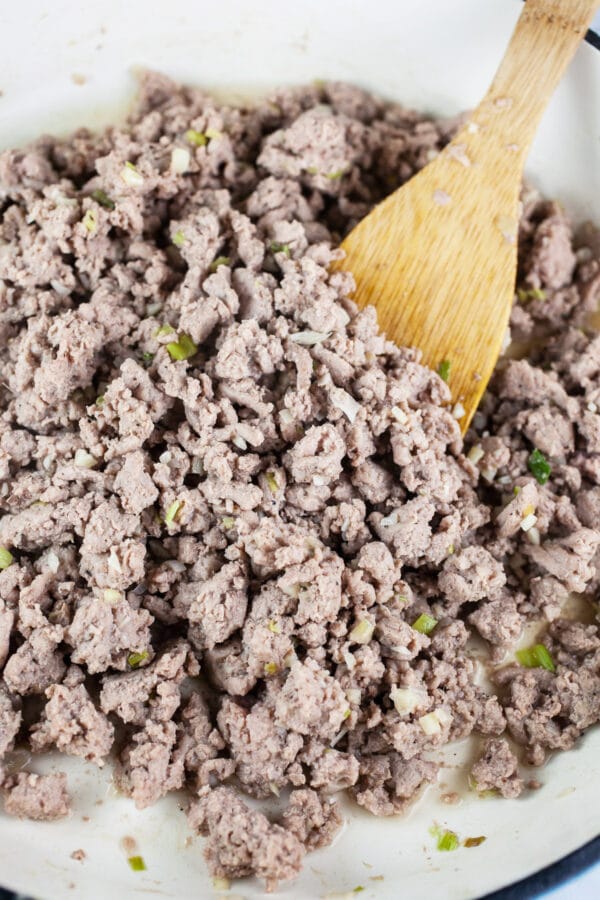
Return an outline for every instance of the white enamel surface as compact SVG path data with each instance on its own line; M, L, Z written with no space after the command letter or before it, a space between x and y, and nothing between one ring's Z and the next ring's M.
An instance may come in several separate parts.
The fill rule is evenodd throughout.
M394 98L447 115L474 104L486 87L521 7L516 0L302 0L298 3L188 0L108 0L75 4L74 0L32 0L22 3L0 3L0 146L12 146L45 131L64 132L79 125L98 126L122 117L134 92L133 68L149 65L191 82L252 95L268 86L320 78L347 78ZM600 819L600 731L589 734L574 751L555 758L537 775L543 786L516 801L477 800L466 791L466 775L457 768L447 770L404 819L377 821L356 809L348 809L348 825L333 847L310 856L301 879L281 890L282 896L302 900L364 886L360 898L473 898L522 877L560 858L598 834ZM34 825L0 816L0 883L49 899L72 896L85 900L152 895L173 898L207 898L214 894L201 857L201 839L191 837L174 797L141 814L109 786L108 775L67 760L76 799L73 816L61 823ZM573 210L577 218L600 217L600 53L584 45L552 102L527 166L532 180ZM435 821L464 837L484 835L488 838L479 848L437 853L429 829ZM143 873L130 872L120 841L133 836L149 868ZM262 897L260 886L244 882L232 885L231 897ZM457 806L441 803L441 794L458 789L462 801ZM473 748L459 747L449 750L453 766ZM84 862L72 860L69 855L79 847L87 852ZM37 771L56 764L56 760L35 763Z

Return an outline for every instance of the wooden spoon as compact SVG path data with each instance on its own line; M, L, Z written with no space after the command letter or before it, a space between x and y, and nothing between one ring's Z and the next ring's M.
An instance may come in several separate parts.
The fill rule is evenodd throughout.
M425 363L445 374L449 364L449 381L455 405L454 410L464 434L494 369L506 333L515 287L520 188L524 163L541 115L600 4L599 0L527 0L499 69L485 97L450 144L431 163L379 205L355 227L342 244L346 257L335 266L353 272L357 285L354 298L360 307L370 303L376 305L380 327L398 344L420 348Z

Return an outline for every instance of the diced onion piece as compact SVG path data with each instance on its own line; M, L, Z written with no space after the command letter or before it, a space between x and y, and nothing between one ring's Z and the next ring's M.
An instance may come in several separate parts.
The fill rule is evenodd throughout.
M536 524L537 520L537 516L531 512L523 518L520 524L520 528L525 532L527 532Z
M239 435L235 435L232 439L232 441L236 447L243 451L247 450L247 442L243 437Z
M13 562L14 558L12 554L8 549L4 547L0 547L0 570L4 570L8 568Z
M191 468L191 473L198 475L203 475L205 470L202 459L198 457L194 457L192 461Z
M214 890L221 891L228 891L230 887L230 880L224 877L216 876L212 878L212 885Z
M361 691L356 688L349 688L346 692L346 696L349 702L355 705L359 705L361 700Z
M537 527L533 526L527 531L527 538L531 544L539 546L541 542L541 536L539 531Z
M121 178L129 187L140 187L144 182L144 178L133 163L127 161L120 173Z
M494 480L496 476L497 472L497 468L489 467L491 468L482 469L481 472L482 477L489 483L491 484Z
M176 559L170 559L165 561L165 565L169 567L173 571L177 573L181 574L186 571L186 567L184 563Z
M122 573L122 567L119 559L117 555L115 547L111 547L110 551L107 565L110 570L116 573Z
M342 411L351 423L354 423L361 406L349 393L341 388L335 387L331 389L331 400L334 406Z
M400 406L394 405L391 409L391 414L393 418L401 424L406 424L409 418L407 414Z
M398 520L400 509L396 508L390 513L386 516L381 519L379 525L385 528L398 524Z
M234 527L235 523L235 518L227 516L222 518L222 525L225 530L229 530Z
M189 169L191 158L190 152L185 148L177 147L172 150L170 168L172 173L177 174L185 174Z
M484 451L480 444L475 444L470 450L467 457L475 466L479 461L484 455Z
M150 317L154 316L162 310L163 306L162 302L156 302L149 304L146 308L146 316Z
M118 590L109 588L104 590L103 595L105 601L110 604L114 604L119 602L123 597L122 592Z
M344 646L341 651L341 654L344 661L349 670L353 670L356 665L356 660L354 656L346 646Z
M455 419L459 420L465 416L465 409L462 403L458 402L455 405L452 411L452 414Z
M45 562L48 570L55 574L57 573L59 568L60 562L59 558L54 551L49 550L45 557Z
M371 640L374 632L375 624L369 621L362 619L353 628L349 635L349 640L355 643L362 644L368 644Z
M294 421L293 417L291 413L288 409L282 409L279 414L281 422L286 425L290 424Z
M86 450L80 448L76 450L74 457L74 464L79 467L88 468L92 468L97 465L98 460Z
M592 412L594 413L598 412L598 408L596 403L592 401L590 401L587 405L587 409Z
M390 692L390 697L399 715L403 716L411 714L419 707L424 705L427 700L427 696L424 692L409 688L393 688Z
M294 333L289 336L292 341L298 344L306 346L313 346L326 340L330 336L331 332L322 332L307 330Z
M327 480L324 476L320 475L316 474L318 475L314 475L312 479L313 485L318 486L324 486L327 484Z
M441 733L442 727L451 722L452 717L448 711L441 707L419 718L419 724L425 734L431 736Z

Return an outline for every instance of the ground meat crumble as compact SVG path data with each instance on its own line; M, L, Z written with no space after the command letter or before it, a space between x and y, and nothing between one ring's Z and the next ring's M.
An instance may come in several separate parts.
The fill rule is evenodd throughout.
M591 601L586 621L562 610L571 591L593 601L600 584L600 338L587 326L600 294L600 239L592 227L574 232L562 209L527 189L523 193L518 290L511 323L513 336L528 353L501 362L463 445L448 383L378 332L374 310L354 307L352 276L328 270L343 236L378 201L430 160L447 142L456 123L435 121L338 82L282 91L250 109L219 106L209 96L149 73L128 124L97 135L84 131L0 154L0 751L4 759L23 740L36 752L52 746L102 766L116 748L117 784L142 808L183 785L190 790L189 825L207 836L206 858L213 876L263 878L269 890L299 872L306 851L330 843L343 820L333 793L344 788L373 815L396 815L437 773L436 749L474 732L486 737L471 777L473 789L513 797L525 789L519 763L541 764L552 750L568 749L600 716L600 639ZM6 813L49 820L69 813L65 774L11 773L0 765ZM546 665L519 665L514 650L534 622ZM471 643L475 637L488 647L496 693L479 688ZM244 794L259 800L280 793L288 805L277 820L244 800Z

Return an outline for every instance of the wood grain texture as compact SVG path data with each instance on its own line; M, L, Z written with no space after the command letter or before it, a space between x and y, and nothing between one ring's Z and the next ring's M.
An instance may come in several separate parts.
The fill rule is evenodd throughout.
M378 206L348 235L342 245L347 255L336 266L353 272L357 285L355 300L360 305L375 304L381 329L398 344L420 348L424 362L436 369L443 360L451 361L449 382L455 403L460 401L466 410L459 423L465 432L498 359L508 323L515 287L520 187L524 162L543 111L600 4L598 0L527 0L499 69L486 96L450 144L428 166Z

